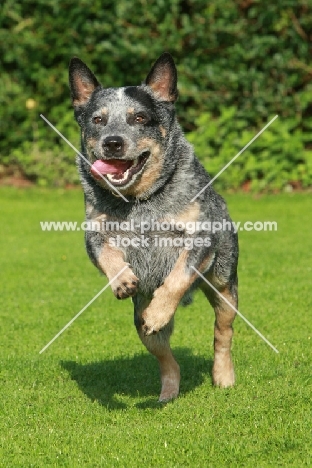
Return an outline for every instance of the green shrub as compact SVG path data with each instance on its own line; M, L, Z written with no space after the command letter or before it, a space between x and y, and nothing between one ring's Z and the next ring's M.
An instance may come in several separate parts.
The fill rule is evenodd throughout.
M238 188L247 183L249 189L259 191L265 189L281 189L287 187L291 182L306 187L312 182L312 151L305 150L302 133L298 128L299 119L289 119L278 118L216 179L215 185L221 189ZM215 119L211 113L202 114L195 122L197 129L186 136L195 147L196 153L212 177L213 177L242 150L245 145L257 134L260 129L249 129L247 120L239 117L239 113L235 107L222 108L220 116Z
M79 178L75 163L75 151L39 117L33 114L31 119L32 125L31 134L31 138L23 142L12 150L10 160L20 168L27 177L42 186L50 185L53 186L63 186L67 184L78 184ZM61 107L55 107L51 109L48 120L80 151L80 145L79 130L77 125L73 118L72 111L66 112L63 116Z
M311 53L312 5L308 0L278 0L274 2L263 2L259 0L220 0L213 2L202 0L158 0L148 3L142 0L112 2L108 0L87 1L53 0L3 0L0 15L0 164L18 163L25 173L44 183L59 183L73 180L72 171L72 150L67 148L39 116L41 112L71 139L78 141L78 129L74 121L69 99L67 72L69 59L75 55L86 61L107 87L140 83L159 54L166 50L172 53L178 65L180 97L177 105L180 121L186 131L193 132L201 114L219 118L225 108L236 108L235 115L245 129L261 128L271 115L279 114L280 118L275 127L282 125L281 130L272 130L282 135L286 127L291 129L291 135L297 140L292 122L296 119L296 130L301 133L305 148L312 148L312 92ZM237 138L237 122L228 122L227 131ZM54 168L48 175L43 167L54 154ZM293 157L282 171L295 171ZM306 184L312 181L302 168ZM233 185L237 185L238 174L233 174ZM284 143L280 141L281 151L285 149ZM58 171L57 160L62 165Z

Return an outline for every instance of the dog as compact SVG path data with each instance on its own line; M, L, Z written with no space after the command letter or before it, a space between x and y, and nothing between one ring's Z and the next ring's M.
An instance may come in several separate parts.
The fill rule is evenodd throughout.
M139 337L146 347L159 361L161 380L160 402L166 402L179 396L180 368L173 355L170 344L175 312L180 303L188 304L195 289L200 287L215 310L213 382L215 386L225 387L234 386L235 378L231 356L232 328L238 301L237 285L238 239L233 229L207 229L207 225L232 225L226 203L210 184L211 178L194 154L193 148L187 141L177 120L174 104L178 96L176 66L170 53L164 53L156 60L142 85L113 88L103 88L92 71L78 58L71 59L69 69L69 83L75 118L81 128L81 157L76 157L85 197L86 221L92 226L85 233L86 250L92 262L108 279L117 300L131 297L134 307L134 321ZM91 228L96 222L100 228Z

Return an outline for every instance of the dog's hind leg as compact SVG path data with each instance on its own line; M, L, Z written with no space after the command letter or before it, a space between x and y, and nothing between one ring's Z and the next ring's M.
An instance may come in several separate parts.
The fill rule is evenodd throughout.
M177 397L179 392L180 374L180 370L179 366L175 360L170 347L170 337L173 331L173 325L174 319L172 318L168 324L161 330L157 334L153 334L148 336L144 335L142 328L142 314L151 301L138 294L133 298L134 308L134 318L136 329L141 340L150 353L152 353L158 360L160 368L161 382L162 385L159 400L161 402L165 402Z
M236 313L228 303L224 300L214 291L206 285L202 288L214 309L215 313L214 338L214 362L212 374L214 385L222 387L230 387L234 385L235 381L234 369L231 357L231 347L233 332L232 325L236 315ZM218 287L220 294L233 306L237 309L237 282L235 281L223 287Z

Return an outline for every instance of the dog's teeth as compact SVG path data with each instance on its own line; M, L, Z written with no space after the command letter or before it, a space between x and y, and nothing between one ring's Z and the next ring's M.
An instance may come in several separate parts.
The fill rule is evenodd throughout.
M109 181L114 182L122 182L126 180L128 178L129 174L129 169L127 169L126 172L123 173L123 177L122 178L120 177L117 178L115 174L106 174L106 178L107 177Z

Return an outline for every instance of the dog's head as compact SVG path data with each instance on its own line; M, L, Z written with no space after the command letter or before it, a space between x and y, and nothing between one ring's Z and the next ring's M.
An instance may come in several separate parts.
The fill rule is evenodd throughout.
M177 74L174 62L170 54L165 53L160 56L151 69L144 83L139 86L130 86L119 88L103 88L89 68L79 58L73 58L70 63L69 72L69 78L72 102L75 110L75 116L82 130L82 141L83 149L91 164L91 168L85 164L85 170L91 171L91 175L100 185L111 190L111 186L105 181L106 177L110 184L115 187L122 193L127 194L140 198L150 194L159 187L159 181L164 180L164 172L168 172L168 166L173 168L173 162L166 161L167 150L172 142L172 127L176 123L173 103L177 98Z

